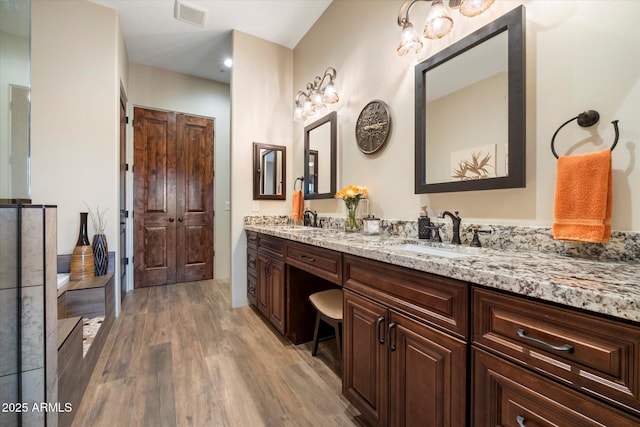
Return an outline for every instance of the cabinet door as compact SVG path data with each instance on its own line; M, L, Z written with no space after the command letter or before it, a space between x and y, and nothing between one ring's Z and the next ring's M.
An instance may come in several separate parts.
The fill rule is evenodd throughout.
M284 333L285 305L285 267L283 261L272 260L269 265L268 270L268 280L269 306L269 319L280 333Z
M262 314L268 317L269 309L269 302L268 298L269 294L268 287L268 270L270 262L270 258L259 253L257 259L257 278L256 287L257 307Z
M351 292L344 290L343 356L343 394L372 424L387 425L388 359L388 350L386 342L387 311L386 307Z
M466 351L466 343L391 310L389 317L390 378L389 383L390 418L392 426L464 426L466 422L466 378L467 374Z

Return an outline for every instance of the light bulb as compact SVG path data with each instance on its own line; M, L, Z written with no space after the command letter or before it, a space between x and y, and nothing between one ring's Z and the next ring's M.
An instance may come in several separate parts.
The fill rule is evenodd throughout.
M460 13L465 16L470 17L476 16L482 13L488 9L494 2L494 0L462 0L460 7Z
M442 0L434 0L427 15L424 31L424 37L431 39L436 39L441 38L448 34L453 29L453 21L448 14Z
M403 26L401 35L401 39L396 51L399 56L402 56L410 52L417 54L421 51L423 45L418 36L418 35L413 26L410 22L406 21Z
M323 92L322 102L326 103L330 104L338 102L339 98L339 97L335 89L333 82L327 84Z

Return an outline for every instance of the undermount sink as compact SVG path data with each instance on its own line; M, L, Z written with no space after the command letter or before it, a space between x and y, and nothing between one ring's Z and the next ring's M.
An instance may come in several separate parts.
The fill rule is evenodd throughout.
M388 246L392 249L419 253L436 256L448 258L459 258L469 256L469 254L456 251L444 248L435 247L417 244L405 243L403 244L399 244Z

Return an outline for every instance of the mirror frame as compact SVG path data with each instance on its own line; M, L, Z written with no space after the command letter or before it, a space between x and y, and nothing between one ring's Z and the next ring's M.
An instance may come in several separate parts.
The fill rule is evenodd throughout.
M332 199L337 191L336 187L337 155L337 113L334 111L324 117L312 123L304 128L304 180L303 184L304 190L304 200L319 199ZM310 158L309 133L314 129L327 123L330 122L330 157L331 161L330 170L330 191L326 193L309 193L308 183L310 182L310 175L308 166Z
M511 188L521 188L526 186L526 158L525 99L526 84L525 73L525 6L520 6L417 65L415 69L415 194ZM499 34L507 30L508 48L508 161L507 176L475 180L432 183L426 183L426 72L432 69Z
M253 142L253 200L286 200L286 146L274 145ZM282 151L282 162L281 166L282 182L282 190L281 194L268 195L260 193L260 180L261 158L260 151L263 149Z

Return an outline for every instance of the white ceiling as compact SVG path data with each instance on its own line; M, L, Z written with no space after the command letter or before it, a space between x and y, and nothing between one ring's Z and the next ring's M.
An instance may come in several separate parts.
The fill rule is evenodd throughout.
M208 79L229 83L231 73L223 64L224 59L231 57L231 30L235 29L289 48L294 48L333 0L185 0L181 2L208 10L205 27L203 28L174 19L174 0L89 0L97 4L117 9L130 61Z

